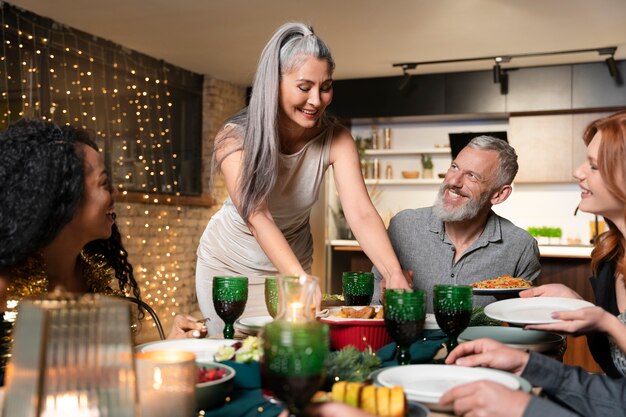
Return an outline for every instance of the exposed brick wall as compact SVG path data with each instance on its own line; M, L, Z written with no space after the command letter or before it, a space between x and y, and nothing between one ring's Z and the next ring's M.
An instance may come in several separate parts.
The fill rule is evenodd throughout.
M118 224L124 237L131 236L125 242L136 277L140 282L142 289L147 286L148 290L142 291L144 299L155 309L167 334L170 330L172 314L177 313L197 314L199 310L195 292L195 269L197 244L209 219L220 207L226 195L222 180L217 178L213 194L216 204L212 207L167 205L150 203L118 203ZM204 194L208 193L211 167L211 159L214 136L227 117L241 109L245 104L245 88L206 76L204 84L203 103L202 189ZM157 339L157 334L149 319L144 324L136 342L141 342ZM177 281L170 275L173 271L178 279ZM172 271L172 264L176 264L176 270ZM162 294L156 294L160 288ZM159 271L163 266L166 271Z

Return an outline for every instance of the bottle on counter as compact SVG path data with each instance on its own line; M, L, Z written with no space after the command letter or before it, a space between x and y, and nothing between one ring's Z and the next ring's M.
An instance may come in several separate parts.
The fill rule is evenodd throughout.
M373 161L372 179L380 179L381 174L380 169L380 162L377 157Z
M384 149L391 149L392 145L392 135L391 128L385 128L384 131Z
M372 138L371 149L379 149L379 142L378 133L378 129L376 125L373 125L372 128Z

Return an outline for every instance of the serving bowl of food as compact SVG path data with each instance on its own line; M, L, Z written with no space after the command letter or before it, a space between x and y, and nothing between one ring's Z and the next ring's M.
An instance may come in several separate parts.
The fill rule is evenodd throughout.
M524 278L517 278L507 274L501 276L472 283L474 295L511 296L516 296L521 291L532 287L532 282Z
M330 308L328 315L319 318L320 321L326 323L330 326L330 340L332 349L338 350L349 345L353 346L357 349L362 351L369 348L376 350L392 341L385 326L382 306L356 306L352 307L344 307Z
M196 390L197 408L200 410L209 410L223 405L233 389L234 379L236 372L232 367L218 362L202 361L197 361L197 375Z

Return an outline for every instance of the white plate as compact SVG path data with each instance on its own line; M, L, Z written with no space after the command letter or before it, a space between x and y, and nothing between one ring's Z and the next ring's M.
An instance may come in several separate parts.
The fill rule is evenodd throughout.
M473 295L483 295L490 296L507 295L517 294L521 291L526 290L533 287L526 287L522 288L473 288Z
M489 338L497 341L517 349L541 352L551 351L559 348L564 341L564 337L556 333L534 330L527 330L517 327L491 326L476 326L465 329L458 338L459 343L484 338Z
M484 312L487 316L497 320L503 321L514 324L538 324L553 323L561 321L552 318L551 314L556 311L573 310L588 307L592 307L595 305L583 300L566 298L548 297L535 297L531 298L515 298L495 302L486 306Z
M185 351L195 353L197 361L214 361L214 356L220 347L226 345L231 345L237 342L236 340L228 339L174 339L170 340L156 341L142 344L135 347L135 352L144 352L161 350Z
M440 397L448 390L458 385L480 380L490 380L501 384L511 389L521 389L528 392L531 388L529 383L520 378L508 373L496 370L484 368L471 368L452 365L407 365L384 368L371 375L375 385L392 387L398 385L402 386L409 401L416 401L424 404L434 410L448 410L438 405Z
M267 324L273 321L273 317L269 316L255 316L242 318L237 320L234 324L235 329L236 329L243 333L251 335L255 335Z

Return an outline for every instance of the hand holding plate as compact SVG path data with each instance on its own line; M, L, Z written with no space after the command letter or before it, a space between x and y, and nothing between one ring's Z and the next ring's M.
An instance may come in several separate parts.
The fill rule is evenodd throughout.
M528 353L507 346L499 342L487 338L463 343L456 347L448 356L445 360L445 364L454 364L462 366L472 367L479 366L501 370L513 373L520 375L527 364L529 356Z
M595 331L608 332L611 323L614 319L619 323L615 316L610 314L600 307L596 306L592 307L588 307L575 310L557 311L552 314L553 319L563 320L561 322L546 324L526 325L524 329L531 329L557 332L570 334L575 336L584 334Z
M455 415L486 415L496 417L521 417L523 414L531 398L530 394L520 391L514 391L498 383L491 381L478 381L456 386L446 392L441 398L439 404L443 406L452 405L454 410Z
M519 292L519 298L544 297L559 297L564 298L583 299L580 295L568 287L562 284L546 284Z

